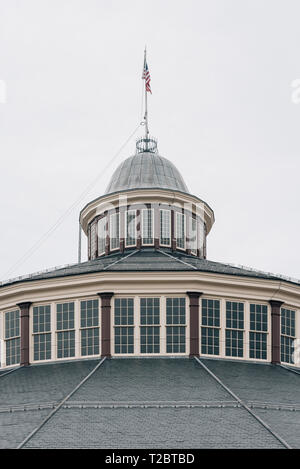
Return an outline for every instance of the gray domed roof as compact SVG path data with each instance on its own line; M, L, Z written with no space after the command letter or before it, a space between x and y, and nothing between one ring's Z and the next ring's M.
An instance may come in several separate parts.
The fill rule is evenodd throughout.
M175 166L167 159L155 153L149 152L142 152L128 158L123 162L119 166L115 171L106 189L105 194L128 190L130 189L149 188L159 188L176 190L187 193L189 192L185 183L181 175Z

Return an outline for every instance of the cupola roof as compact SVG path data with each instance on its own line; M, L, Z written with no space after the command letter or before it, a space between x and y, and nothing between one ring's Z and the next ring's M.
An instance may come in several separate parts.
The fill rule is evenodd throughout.
M106 194L133 189L142 189L155 188L176 190L186 193L190 193L179 171L172 162L158 154L156 140L151 137L146 139L142 138L137 141L137 147L136 154L123 161L118 167L113 174L105 192Z

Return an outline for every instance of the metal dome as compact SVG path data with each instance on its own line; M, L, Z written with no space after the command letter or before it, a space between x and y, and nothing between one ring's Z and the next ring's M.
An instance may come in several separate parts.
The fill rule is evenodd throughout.
M120 164L113 174L105 192L107 194L131 189L148 188L157 188L177 190L185 193L189 193L188 189L181 175L175 166L167 159L159 155L155 150L146 150L140 146L143 139L137 141L137 153L130 157Z

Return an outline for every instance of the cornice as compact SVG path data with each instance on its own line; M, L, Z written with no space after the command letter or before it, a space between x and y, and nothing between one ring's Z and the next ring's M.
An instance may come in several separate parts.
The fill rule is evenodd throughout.
M286 304L292 305L296 308L300 308L300 286L277 280L273 280L233 276L226 274L218 274L202 272L109 272L102 272L31 281L2 287L0 291L0 309L4 309L22 302L53 301L59 298L81 297L94 295L98 293L110 291L117 293L139 294L151 292L162 293L186 293L186 291L201 291L205 295L265 301L273 300L282 301Z

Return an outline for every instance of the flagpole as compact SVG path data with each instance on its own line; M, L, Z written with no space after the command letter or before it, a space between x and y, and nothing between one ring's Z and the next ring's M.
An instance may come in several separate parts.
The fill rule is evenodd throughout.
M148 117L147 100L147 95L146 82L146 78L145 80L145 137L147 140L149 136L148 121ZM146 48L145 46L144 55L144 69L145 71L146 59ZM146 147L147 145L148 141L147 143L146 141Z

